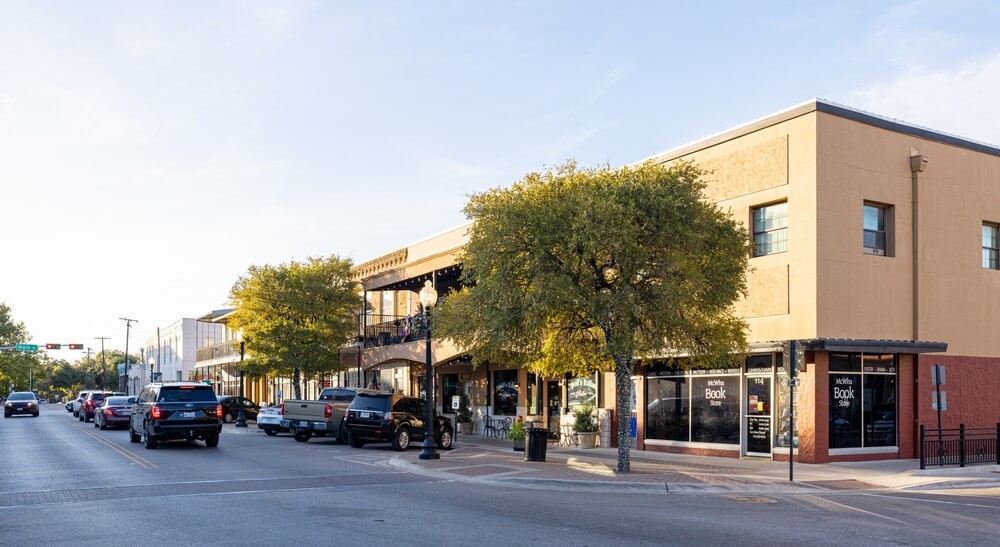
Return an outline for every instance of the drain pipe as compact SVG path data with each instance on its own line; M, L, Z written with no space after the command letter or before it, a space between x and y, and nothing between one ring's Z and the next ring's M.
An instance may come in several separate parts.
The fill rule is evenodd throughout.
M919 198L919 174L924 171L929 160L927 156L921 155L918 149L910 148L910 164L912 183L912 275L912 306L913 310L912 323L912 337L914 342L920 340L919 331L919 239Z

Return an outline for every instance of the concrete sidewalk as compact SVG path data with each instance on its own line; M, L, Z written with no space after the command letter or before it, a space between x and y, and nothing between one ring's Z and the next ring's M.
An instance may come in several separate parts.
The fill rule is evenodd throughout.
M918 459L824 464L794 464L789 481L789 463L753 458L742 459L683 455L631 450L631 474L617 474L617 449L607 448L585 449L547 445L545 462L524 461L524 453L513 451L511 441L460 435L452 451L440 451L440 460L419 460L419 447L415 446L390 460L390 465L411 472L448 480L479 482L512 487L588 491L618 491L656 493L740 493L744 494L797 493L840 490L987 488L1000 487L1000 465L981 464L962 468L957 466L920 470Z

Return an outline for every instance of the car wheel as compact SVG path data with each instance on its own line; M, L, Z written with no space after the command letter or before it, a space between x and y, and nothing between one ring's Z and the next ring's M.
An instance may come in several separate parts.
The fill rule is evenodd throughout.
M278 432L277 430L271 429L264 429L265 433L270 436L276 436Z
M219 443L219 434L215 433L211 434L205 436L205 442L207 447L212 448L217 447Z
M156 438L149 435L148 425L144 425L143 432L143 443L146 449L156 449L158 445L158 442Z
M37 413L36 411L33 415L33 417L38 417L39 415L38 411Z
M136 443L140 442L141 438L138 434L134 433L131 426L131 422L129 425L129 430L130 442L132 443Z
M99 426L97 418L95 417L94 421L93 419L94 426L95 428L99 428Z
M106 430L107 428L106 422L102 421L101 422L98 429L102 430ZM98 427L97 421L95 418L95 427Z
M408 447L410 443L410 432L406 427L402 427L394 434L392 441L392 445L395 450L401 451L405 451Z
M82 412L78 413L78 420L82 422L84 421L84 416L86 415Z
M356 448L361 448L364 446L365 442L356 437L352 435L348 435L348 441L351 447Z
M227 411L224 415L223 420L226 423L231 423L234 421L234 417L232 413Z
M348 440L347 435L345 428L341 427L338 432L336 439L336 443L340 445L347 444Z
M451 450L453 442L453 438L452 431L448 429L444 429L441 434L436 440L438 448L446 450Z
M311 438L312 434L308 431L296 431L294 434L294 439L299 442L307 442Z
M4 415L5 418L10 418L12 414L6 413Z

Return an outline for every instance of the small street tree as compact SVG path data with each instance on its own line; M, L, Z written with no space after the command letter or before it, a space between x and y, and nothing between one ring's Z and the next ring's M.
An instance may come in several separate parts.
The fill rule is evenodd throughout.
M229 323L231 328L241 330L245 353L249 356L244 367L253 374L271 373L285 375L292 372L295 398L301 398L301 375L340 369L339 349L356 329L355 316L360 301L357 283L352 279L350 271L352 265L349 259L332 256L325 258L310 258L303 262L293 262L276 266L251 266L246 275L240 277L231 289L230 298L234 310Z
M689 354L693 366L712 367L729 363L746 348L745 323L732 313L732 304L745 292L749 242L747 231L729 215L703 197L702 171L692 164L580 169L572 162L541 173L531 173L508 189L497 188L472 196L464 211L473 222L463 260L465 288L448 296L437 315L436 331L470 351L476 363L489 361L519 364L546 376L568 372L580 374L613 369L616 377L618 472L630 471L629 414L635 358Z

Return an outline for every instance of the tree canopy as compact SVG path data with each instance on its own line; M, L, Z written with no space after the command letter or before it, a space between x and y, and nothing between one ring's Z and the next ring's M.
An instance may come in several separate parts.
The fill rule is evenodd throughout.
M29 378L33 380L36 374L44 377L39 354L31 352L7 351L0 351L0 387L5 394L12 384L14 390L29 390ZM11 346L21 343L26 343L30 342L30 336L24 323L15 321L10 307L5 303L0 302L0 346Z
M618 409L629 409L635 356L687 355L695 366L709 367L727 364L746 349L745 323L733 314L732 304L745 293L749 238L745 228L703 195L702 170L689 162L668 166L649 164L619 168L580 168L572 162L543 172L529 174L509 188L496 188L471 197L464 211L471 221L470 239L463 258L464 288L447 296L438 313L436 330L469 350L476 362L491 361L519 364L547 376L569 372L579 374L601 370L615 370ZM618 412L619 471L629 471L628 412Z
M246 357L244 365L248 372L254 374L270 373L284 375L292 374L296 399L301 397L300 375L340 369L339 349L356 331L356 314L360 304L359 289L350 272L352 265L349 259L331 256L324 258L310 258L305 261L277 265L251 266L245 275L240 277L231 289L230 298L234 311L228 324L232 329L241 330Z

